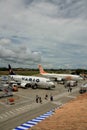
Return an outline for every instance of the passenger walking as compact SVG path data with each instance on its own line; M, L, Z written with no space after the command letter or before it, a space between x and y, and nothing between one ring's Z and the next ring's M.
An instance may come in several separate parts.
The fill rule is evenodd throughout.
M71 93L72 89L70 86L70 91Z
M50 101L53 101L53 96L51 94L50 99Z
M36 103L38 103L38 99L39 99L38 95L36 95Z
M72 89L69 85L68 90L69 93L70 91L71 93Z
M39 97L39 101L42 105L42 99L43 98Z
M48 95L46 93L45 98L47 101L48 99Z

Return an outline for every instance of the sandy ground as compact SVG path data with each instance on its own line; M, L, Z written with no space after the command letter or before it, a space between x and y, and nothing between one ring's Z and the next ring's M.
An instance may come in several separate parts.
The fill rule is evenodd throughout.
M39 123L35 126L28 130L87 130L87 93L84 94L80 95L80 96L66 104L60 108L55 110L55 113L51 116L48 118L47 118L40 123Z

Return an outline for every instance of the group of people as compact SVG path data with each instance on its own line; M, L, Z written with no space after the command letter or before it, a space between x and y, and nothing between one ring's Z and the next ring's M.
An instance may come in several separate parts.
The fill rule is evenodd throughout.
M36 103L42 103L42 98L37 95L36 96Z
M36 95L36 103L42 103L42 98L40 96ZM51 93L50 97L50 101L53 101L53 95ZM45 95L45 100L48 100L48 94Z
M50 95L50 101L53 101L53 95ZM47 101L48 99L48 95L46 93L45 98Z

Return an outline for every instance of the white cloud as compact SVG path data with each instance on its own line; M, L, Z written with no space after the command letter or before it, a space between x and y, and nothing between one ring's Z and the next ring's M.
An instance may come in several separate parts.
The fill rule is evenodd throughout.
M0 39L0 46L2 44L3 46L3 44L8 46L8 45L12 44L11 43L10 39L2 38L4 39Z
M33 62L40 62L41 61L41 57L39 52L33 52L27 48L27 46L22 44L23 45L19 44L21 45L17 45L12 43L7 42L9 43L6 42L8 41L12 42L8 39L1 39L0 44L0 60L1 58L4 63L6 62L9 63L9 62L13 63L11 62L16 63L22 63L23 64L22 68L26 62L28 66L30 61L31 64L31 60ZM6 44L3 44L4 43Z
M16 63L18 67L22 66L19 62L24 64L23 65L23 66L27 66L31 63L34 67L38 67L35 65L40 62L45 65L47 64L47 68L51 67L66 66L66 65L74 67L79 67L80 65L85 66L87 66L86 58L87 54L87 43L86 45L87 39L87 8L86 10L87 1L85 0L76 0L78 1L72 0L20 0L1 0L0 3L0 59L1 59L3 63L8 64L8 62L12 62Z

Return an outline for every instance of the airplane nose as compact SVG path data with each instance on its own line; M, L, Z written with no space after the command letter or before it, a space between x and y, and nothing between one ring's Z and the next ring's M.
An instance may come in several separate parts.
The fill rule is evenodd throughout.
M78 78L81 80L83 80L83 77Z
M55 84L52 82L51 84L52 88L55 88Z

